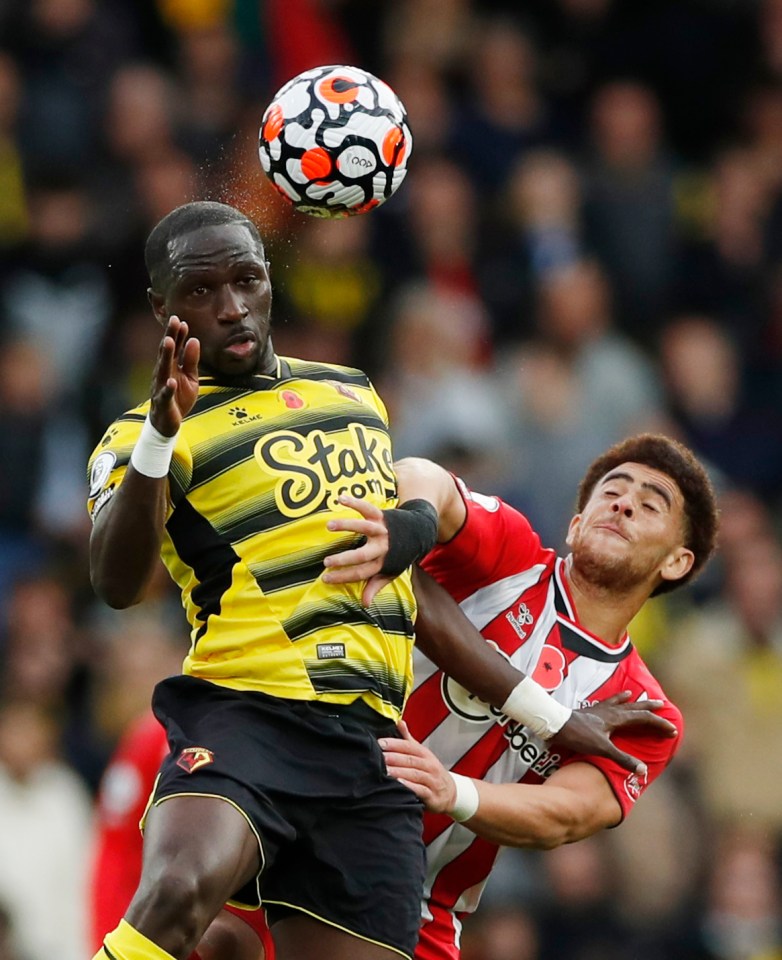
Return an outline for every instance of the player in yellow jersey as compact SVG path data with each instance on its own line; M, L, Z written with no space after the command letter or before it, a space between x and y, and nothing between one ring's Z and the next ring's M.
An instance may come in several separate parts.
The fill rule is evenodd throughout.
M413 504L414 520L405 530L403 555L383 571L396 577L369 605L362 604L362 585L327 583L323 559L357 544L356 533L328 532L324 519L351 513L343 498L362 497L386 512L396 506L396 485L385 411L366 376L358 370L277 357L270 339L271 287L261 239L254 225L231 206L204 202L184 205L166 216L151 233L146 246L150 305L164 329L148 402L118 418L108 429L90 460L91 574L96 593L112 607L125 608L141 600L160 555L179 586L192 634L182 674L157 685L152 707L167 731L170 753L163 762L146 818L142 878L123 921L108 935L98 956L115 960L186 960L225 901L254 909L264 897L280 960L318 955L319 960L379 960L412 955L418 931L423 865L420 802L386 772L378 737L392 736L411 685L411 651L416 607L407 566L433 545L438 523L431 504ZM519 678L506 662L488 650L477 631L444 666L453 678L501 706ZM615 721L597 724L605 750ZM413 515L401 509L387 515L397 525Z

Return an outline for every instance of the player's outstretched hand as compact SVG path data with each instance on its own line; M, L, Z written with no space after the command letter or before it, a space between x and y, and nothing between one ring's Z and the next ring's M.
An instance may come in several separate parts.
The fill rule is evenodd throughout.
M365 538L361 546L327 556L323 561L327 571L323 574L323 582L335 584L367 581L362 594L362 605L369 606L379 591L394 578L380 574L389 549L389 535L382 509L364 499L344 495L339 498L340 503L356 511L360 516L335 518L327 522L327 530L334 532L352 532Z
M429 749L414 739L404 721L400 721L398 727L402 738L380 738L379 743L384 752L388 773L412 790L423 802L427 810L434 813L444 813L452 810L456 802L456 791L454 781L445 767Z
M628 702L632 695L630 691L624 691L594 705L573 711L570 718L552 739L553 743L579 753L603 756L613 760L625 769L645 778L647 771L646 764L616 747L610 739L612 733L624 727L641 725L651 728L661 736L675 737L679 733L672 723L654 712L664 705L662 700L648 700Z
M200 357L200 342L195 338L188 338L188 325L173 314L169 319L160 345L152 379L150 421L157 431L165 436L174 436L180 428L183 419L194 405L198 394L198 364Z

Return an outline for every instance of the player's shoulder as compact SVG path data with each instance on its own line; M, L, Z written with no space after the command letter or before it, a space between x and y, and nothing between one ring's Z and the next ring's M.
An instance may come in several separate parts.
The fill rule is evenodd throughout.
M647 699L658 699L664 701L664 707L658 712L681 728L683 720L681 711L676 704L671 701L660 682L643 659L634 646L624 663L625 668L624 673L628 684L641 689Z
M91 464L103 453L111 452L121 458L125 452L129 458L130 451L138 438L139 433L151 406L151 401L148 399L137 406L126 411L115 418L106 428L94 448L90 457Z
M317 381L334 381L345 384L366 387L371 387L370 379L365 372L357 368L336 364L281 356L280 360L286 364L293 378Z

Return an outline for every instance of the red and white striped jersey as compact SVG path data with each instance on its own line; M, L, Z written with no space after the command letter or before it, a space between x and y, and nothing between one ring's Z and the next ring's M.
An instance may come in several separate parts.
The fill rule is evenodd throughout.
M681 713L667 699L626 635L618 646L609 646L578 624L563 572L564 561L542 545L525 517L500 500L472 492L458 482L468 510L465 525L449 543L437 546L427 557L423 566L453 595L471 621L519 669L532 677L560 702L576 709L629 689L635 699L663 699L666 705L658 712L682 729ZM471 695L416 651L414 690L404 712L410 731L455 772L493 782L541 783L558 768L575 760L588 760L604 773L626 815L643 791L667 766L681 737L664 739L637 727L613 738L618 747L645 761L649 772L645 783L605 757L579 755L553 748L498 710ZM415 956L421 960L453 960L459 956L460 916L474 911L500 848L445 815L426 814L424 828L428 865L420 942Z

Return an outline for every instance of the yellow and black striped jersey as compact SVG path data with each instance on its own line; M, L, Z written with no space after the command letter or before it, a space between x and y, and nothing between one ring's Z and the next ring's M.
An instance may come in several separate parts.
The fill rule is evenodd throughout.
M169 505L161 557L180 590L191 629L191 647L182 667L187 674L237 689L259 690L277 697L347 703L359 698L386 717L397 720L410 688L415 601L408 572L383 590L367 610L360 602L362 584L326 585L322 580L324 556L356 544L354 535L328 532L326 522L333 515L356 515L337 502L343 492L366 498L384 509L396 504L396 484L385 408L365 375L356 369L279 357L276 375L245 378L241 386L202 376L197 402L180 429L168 478ZM89 508L93 518L120 486L149 406L149 401L119 417L108 429L89 460Z

